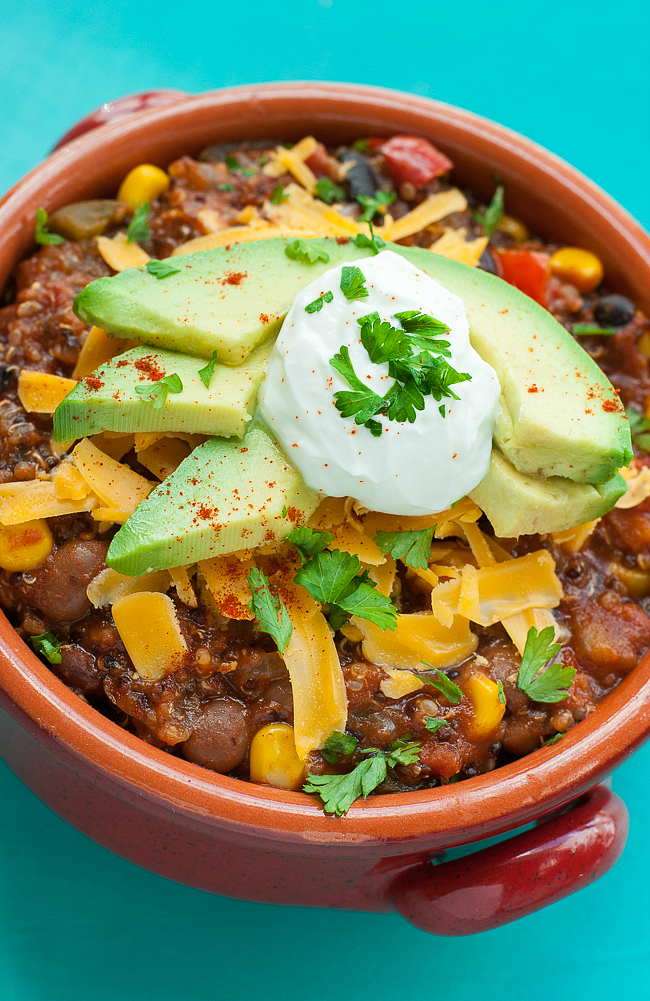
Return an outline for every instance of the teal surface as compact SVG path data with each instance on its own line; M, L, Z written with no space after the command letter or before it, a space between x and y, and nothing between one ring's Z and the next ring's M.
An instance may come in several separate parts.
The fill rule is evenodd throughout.
M262 906L212 897L153 876L109 854L59 820L0 764L0 1001L231 1001L323 1001L332 997L397 1001L436 997L451 1001L546 1001L547 997L597 1001L648 996L650 897L648 777L650 747L618 771L613 785L630 807L632 830L624 857L610 874L583 892L512 926L465 940L427 937L393 915L366 915ZM431 96L468 108L518 129L572 162L615 196L647 226L650 222L649 182L650 4L633 0L620 5L570 0L561 5L531 0L453 2L360 0L289 0L237 3L211 2L25 0L20 4L1 1L0 6L0 190L9 186L37 162L76 119L104 101L126 93L164 85L194 91L263 80L319 78L377 84Z

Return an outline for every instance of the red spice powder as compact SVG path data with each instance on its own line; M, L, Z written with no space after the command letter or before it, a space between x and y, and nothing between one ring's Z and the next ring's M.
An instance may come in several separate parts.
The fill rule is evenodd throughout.
M91 391L97 391L106 384L101 379L96 376L91 376L84 378L84 383L87 389Z
M345 236L340 236L336 238L336 240L337 244L341 245L345 245L349 242L350 238Z
M604 401L602 404L602 409L606 412L615 413L620 411L620 404L614 401Z
M153 356L145 356L135 361L134 367L141 373L142 377L156 382L161 380L166 374L165 370L160 368L157 362Z
M247 277L247 272L238 272L232 271L227 273L219 280L223 286L228 285L239 286L245 277Z
M538 388L536 384L534 384L528 388L528 393L536 393L538 392Z
M269 323L269 318L267 314L263 313L261 313L259 317L260 322L266 325L267 324Z

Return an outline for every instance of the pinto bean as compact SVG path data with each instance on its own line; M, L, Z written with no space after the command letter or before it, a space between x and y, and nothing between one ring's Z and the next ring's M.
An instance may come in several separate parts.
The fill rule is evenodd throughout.
M51 622L58 623L77 620L91 608L86 592L89 583L103 569L108 544L100 541L70 541L58 548L38 570L33 571L28 579L34 581L25 584L24 593L26 602L41 611Z
M186 759L220 773L230 772L240 764L245 758L249 742L246 717L243 705L232 698L222 698L207 702L203 707L202 714L189 739L180 745L181 751Z
M67 684L88 694L102 691L102 675L96 666L96 658L90 653L76 644L66 644L61 647L61 664L57 666L57 672Z

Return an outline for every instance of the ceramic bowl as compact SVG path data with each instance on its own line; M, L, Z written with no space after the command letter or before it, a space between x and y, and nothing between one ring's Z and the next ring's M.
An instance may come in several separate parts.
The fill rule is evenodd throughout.
M650 658L646 657L594 713L570 731L559 745L542 749L486 775L432 790L374 797L355 805L346 818L326 817L314 797L238 781L161 752L119 728L72 693L34 656L3 616L0 622L0 753L27 785L68 822L119 855L169 878L216 893L267 902L382 911L394 909L425 930L441 934L465 934L505 923L562 897L603 874L621 854L627 831L626 808L601 782L650 735ZM376 88L325 83L282 83L237 88L183 98L167 94L168 103L100 124L96 119L23 179L0 202L0 288L20 259L33 251L33 219L38 206L51 211L71 201L113 195L128 169L144 161L164 166L183 153L195 154L209 143L249 138L298 139L308 133L334 144L366 135L419 134L430 139L454 160L456 181L490 197L496 168L507 188L509 210L541 235L593 250L604 262L607 284L650 312L650 240L638 224L596 185L534 142L467 112L422 98ZM454 858L450 850L524 827L528 828L488 848Z

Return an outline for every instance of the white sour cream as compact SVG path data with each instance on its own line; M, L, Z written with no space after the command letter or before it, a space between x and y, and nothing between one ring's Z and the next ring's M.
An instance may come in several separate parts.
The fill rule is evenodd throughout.
M470 346L468 321L462 300L393 251L382 251L378 256L356 262L366 279L368 298L347 300L340 289L342 266L332 268L302 290L292 304L270 357L259 405L261 415L310 488L327 496L350 496L374 511L400 515L423 515L441 511L473 489L487 473L500 389L496 373ZM395 381L388 375L388 363L374 364L361 342L358 319L374 311L399 329L394 313L418 309L449 325L450 364L459 372L469 372L472 380L451 386L459 399L425 397L425 409L416 413L415 423L400 423L378 416L384 432L378 438L352 418L343 418L335 406L334 393L351 388L329 362L344 344L348 349L357 376L382 397ZM334 299L316 312L308 313L304 308L323 293L331 291ZM447 416L438 411L442 402Z

